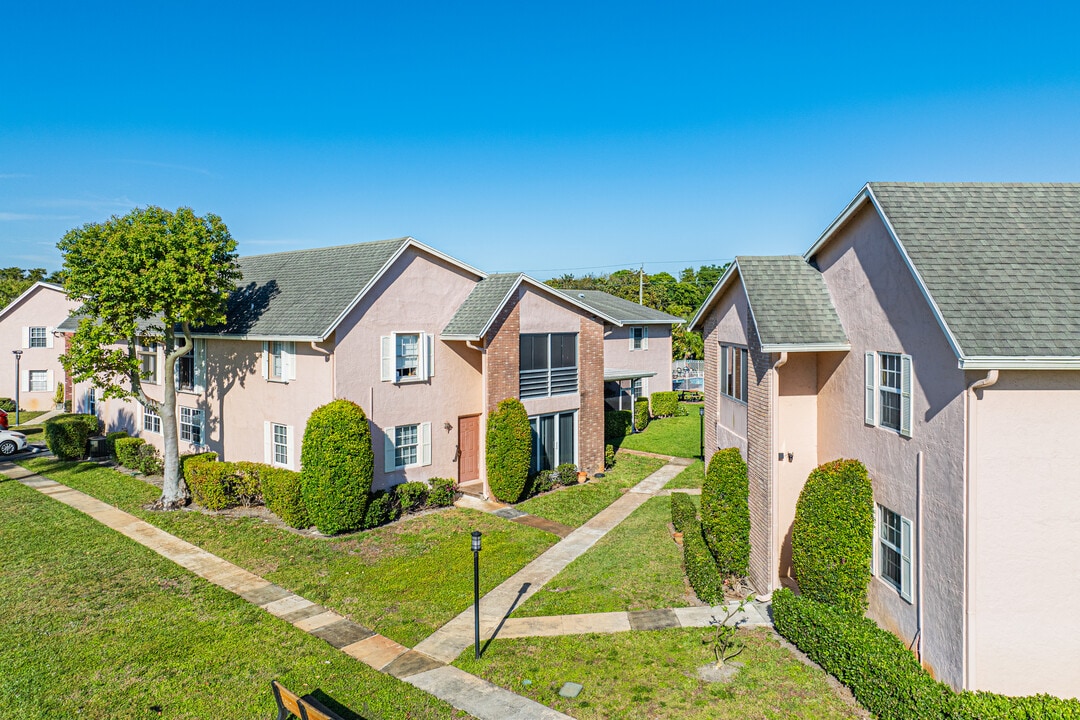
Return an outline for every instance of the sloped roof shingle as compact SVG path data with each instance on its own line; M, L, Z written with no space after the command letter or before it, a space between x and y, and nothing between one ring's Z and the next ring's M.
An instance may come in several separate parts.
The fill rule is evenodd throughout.
M599 313L612 317L624 324L680 324L685 321L680 318L649 307L643 306L603 291L589 290L558 289L559 292L593 309Z
M841 348L848 346L848 340L821 274L798 256L738 256L735 261L746 292L762 347L767 353L772 348L825 346Z
M523 277L522 273L501 273L490 275L479 282L463 302L442 332L442 337L479 339L493 318L502 308L507 296Z

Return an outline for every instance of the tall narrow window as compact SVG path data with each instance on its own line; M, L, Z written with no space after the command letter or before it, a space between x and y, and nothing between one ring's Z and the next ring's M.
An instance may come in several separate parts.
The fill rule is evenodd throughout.
M900 401L901 379L900 356L895 354L881 353L880 358L880 421L881 426L896 430L900 430Z
M420 362L420 334L398 334L396 338L396 376L398 381L405 379L419 379L421 367Z
M90 387L87 392L86 399L86 413L92 415L97 415L97 389L94 387Z
M285 380L284 342L273 341L269 343L268 351L269 355L268 359L269 365L269 379L274 380Z
M185 407L180 407L180 435L181 439L196 445L202 444L203 432L203 410Z
M636 326L630 328L630 342L631 350L646 350L648 347L648 331L646 326Z
M911 437L913 421L913 407L912 398L913 380L912 359L909 355L881 352L865 352L865 423L897 431L904 437Z
M188 392L193 392L195 389L195 373L196 353L194 348L176 361L176 375L177 389Z
M747 384L748 360L747 349L728 345L720 345L720 385L721 393L742 402L747 402Z
M285 466L289 466L289 430L288 426L279 424L272 424L272 455L274 464Z
M878 561L877 573L880 578L896 589L903 598L910 601L912 597L912 528L911 521L886 507L879 505L878 528L879 526Z
M161 418L153 409L143 406L143 429L147 431L160 434L162 432L161 427Z
M157 362L158 356L156 343L141 344L138 351L142 381L151 384L158 384L158 367Z

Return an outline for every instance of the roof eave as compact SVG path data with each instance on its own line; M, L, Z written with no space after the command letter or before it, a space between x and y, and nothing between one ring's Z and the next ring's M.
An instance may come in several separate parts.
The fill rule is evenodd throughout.
M215 333L204 333L194 332L191 334L193 339L249 341L269 341L304 342L324 342L328 336L287 335L259 334L237 334Z
M958 367L963 370L1075 370L1080 369L1080 356L971 356L959 358Z
M440 334L439 339L445 341L454 341L475 342L479 342L482 336L455 334Z
M738 268L737 257L731 261L725 272L718 281L697 312L691 320L687 327L688 331L700 330L699 324L709 312L713 303L723 290Z
M8 311L14 307L39 287L57 291L66 294L63 287L42 281L35 281L34 283L0 310L0 317L3 317Z
M843 352L850 351L851 347L850 343L762 343L761 348L762 352L770 353L793 352Z

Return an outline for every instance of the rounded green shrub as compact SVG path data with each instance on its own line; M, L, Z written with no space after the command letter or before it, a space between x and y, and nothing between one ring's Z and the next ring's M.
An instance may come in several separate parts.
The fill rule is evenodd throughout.
M605 439L607 440L623 438L631 432L631 427L633 419L632 413L627 410L625 411L606 411L604 415L605 425Z
M114 440L114 449L117 461L121 466L133 470L139 470L141 466L141 461L138 448L146 443L144 439L137 437L119 437Z
M195 503L209 510L223 510L232 504L230 496L230 484L234 470L234 463L216 462L209 458L196 458L183 463L184 479Z
M646 429L650 421L649 406L649 402L648 398L640 397L635 400L634 407L634 428L638 433Z
M355 403L344 399L331 402L316 409L308 419L303 438L301 455L302 496L310 518L320 532L330 535L362 528L371 490L373 474L373 454L370 428L364 410Z
M121 438L126 438L130 435L125 431L121 430L108 433L106 436L106 445L109 455L114 458L116 457L116 441Z
M260 485L265 506L288 526L295 528L305 528L310 526L307 510L303 502L301 487L301 473L284 468L262 465L260 469Z
M750 526L748 469L738 448L726 448L715 453L709 463L702 488L701 501L701 521L703 536L716 562L718 570L724 576L746 576L748 572L750 549Z
M164 467L164 462L157 448L153 445L146 443L137 447L138 465L137 469L145 475L159 475L163 473Z
M802 593L810 598L859 615L867 608L867 587L871 577L871 563L873 547L874 517L872 486L866 469L859 461L842 459L818 466L809 476L798 500L792 532L792 565Z
M392 522L400 517L400 508L396 502L396 497L394 493L383 490L372 494L366 509L363 529L372 529Z
M425 483L416 481L399 484L394 489L397 496L398 502L402 512L410 512L418 509L422 507L426 501L429 489Z
M558 484L565 486L577 485L578 481L577 475L578 471L577 466L572 463L564 463L557 466L555 471Z
M47 447L59 460L73 460L85 457L89 435L96 434L98 426L96 417L83 415L62 415L44 422L44 434ZM90 431L89 417L93 419L93 432Z
M521 499L528 481L532 455L532 443L531 430L527 413L522 403L517 398L509 398L502 401L487 417L486 462L489 485L494 496L502 502L514 503Z
M609 469L614 467L616 462L616 452L614 446L608 443L605 447L605 468Z
M457 493L454 480L447 478L440 478L436 477L431 479L427 502L430 507L445 507L453 505Z
M655 392L650 395L651 413L653 417L673 417L680 414L681 407L678 401L678 393L674 391L669 391L665 392Z

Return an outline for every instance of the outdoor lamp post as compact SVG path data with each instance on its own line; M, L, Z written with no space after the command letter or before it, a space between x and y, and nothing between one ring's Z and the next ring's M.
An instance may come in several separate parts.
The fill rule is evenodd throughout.
M19 409L20 407L20 388L21 384L20 375L20 361L23 350L13 350L12 352L15 357L16 366L15 379L15 393L16 415L15 424L17 427L20 423Z
M475 659L479 659L480 655L480 624L479 595L479 554L481 550L481 541L482 533L475 529L471 534L472 541L471 546L474 556L474 628L475 650Z
M703 406L699 408L699 419L700 417L699 426L700 452L703 462L705 458L704 451L704 420L705 408Z

